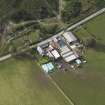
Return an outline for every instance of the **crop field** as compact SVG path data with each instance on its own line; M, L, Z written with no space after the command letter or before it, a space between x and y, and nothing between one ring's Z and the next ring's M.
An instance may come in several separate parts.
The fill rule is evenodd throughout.
M0 105L70 105L66 99L63 96L50 81L44 74L45 73L42 73L40 69L36 64L36 63L28 59L23 59L17 58L19 59L11 59L7 61L0 63Z
M76 33L78 37L83 38L87 37L92 36L92 35L96 37L96 39L97 39L105 44L105 27L104 29L105 25L105 13L103 14L102 15L97 17L94 19L90 21L86 24L85 23L82 27L81 25L81 29L75 31L78 31Z
M63 90L72 100L75 104L76 105L105 105L105 68L105 48L103 48L105 44L105 14L103 14L99 16L88 22L82 26L77 29L74 30L74 34L82 40L83 40L87 37L93 36L99 43L99 47L98 44L96 48L90 48L86 49L85 55L84 55L87 61L87 63L82 66L82 67L77 70L73 71L61 72L59 72L52 74L53 79L56 81Z

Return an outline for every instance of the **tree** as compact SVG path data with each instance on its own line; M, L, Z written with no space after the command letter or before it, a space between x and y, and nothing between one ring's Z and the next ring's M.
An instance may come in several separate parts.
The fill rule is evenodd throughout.
M73 5L72 14L74 17L78 16L80 14L82 6L81 2L75 2Z
M96 4L97 8L101 9L101 8L105 7L105 0L96 0Z
M45 39L55 34L56 34L56 33L60 28L58 24L46 24L42 23L41 25L40 23L40 34L41 38L44 38Z
M87 47L94 47L96 43L96 40L93 38L89 37L84 40L83 41L84 45Z
M65 6L63 11L62 12L62 16L64 21L69 21L71 18L76 17L79 15L80 15L80 14L82 7L82 3L81 2L76 0L77 1L74 0L73 1L69 1L65 4L67 5Z

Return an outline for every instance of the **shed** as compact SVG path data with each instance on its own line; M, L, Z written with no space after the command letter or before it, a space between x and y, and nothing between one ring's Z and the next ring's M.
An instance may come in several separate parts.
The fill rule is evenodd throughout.
M64 46L61 50L61 54L63 58L66 62L70 62L76 59L77 58L79 57L75 55L77 54L74 54L74 52L70 50L67 46Z
M38 45L37 50L41 56L42 54L43 56L44 52L43 49L39 46Z
M50 62L42 65L42 69L43 69L45 73L49 73L50 72L54 69L54 65Z
M64 57L64 59L66 62L70 62L76 59L77 59L77 55L76 57L75 54L72 54L66 57Z
M64 39L65 38L67 42L71 43L72 42L77 41L77 38L74 36L72 32L65 32L63 35Z
M60 57L60 55L57 50L52 50L51 52L55 59L61 58Z

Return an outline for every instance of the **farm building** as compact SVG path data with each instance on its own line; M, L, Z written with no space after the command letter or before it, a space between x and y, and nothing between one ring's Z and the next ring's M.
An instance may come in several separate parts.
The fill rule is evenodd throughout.
M58 50L52 50L51 53L54 57L56 59L60 58L60 54L56 51Z
M47 44L40 46L37 47L37 52L38 50L39 54L43 56L44 55L48 56L48 57L56 59L60 58L60 55L58 51L56 51L58 50L54 48L52 44L53 43L47 43Z
M50 72L54 69L54 65L50 62L46 64L44 64L42 65L42 69L43 69L45 73L49 73Z
M39 46L38 45L37 50L39 53L39 54L43 56L44 52L42 48Z
M64 61L62 62L70 63L75 62L78 66L83 62L80 59L79 46L81 45L76 37L70 32L65 32L65 33L58 36L58 35L52 38L50 38L44 41L39 44L38 43L37 50L38 51L40 55L44 56L48 56L46 57L51 58L50 60L55 61L55 63L61 62L58 60ZM49 62L51 63L43 64L42 63L42 68L45 73L47 73L51 72L54 68L54 66L51 61ZM62 60L58 58L62 58L64 60Z
M79 56L72 51L62 39L58 41L60 50L60 53L62 57L66 62L70 62L78 58Z
M63 35L63 36L68 43L76 42L77 40L77 39L73 34L73 33L69 31L70 32L65 32Z

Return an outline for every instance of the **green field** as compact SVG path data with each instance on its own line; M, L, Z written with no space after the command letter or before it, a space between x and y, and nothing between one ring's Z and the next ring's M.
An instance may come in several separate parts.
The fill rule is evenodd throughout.
M49 80L41 71L39 67L32 61L28 59L11 59L2 63L0 63L0 105L70 105L67 101L63 96Z
M86 57L87 59L87 64L85 64L82 68L77 70L78 71L69 72L69 71L64 73L60 72L56 73L52 75L54 79L60 86L64 91L73 101L76 105L105 105L105 98L104 100L105 94L105 53L99 52L97 52L93 50L88 50L87 53Z
M86 24L83 25L83 27L82 25L80 29L76 30L75 34L81 39L85 39L84 38L92 36L92 35L96 37L96 39L97 39L105 44L105 13L103 14L102 15L97 17L94 19L90 21Z
M85 64L79 69L75 71L70 72L70 71L63 73L62 72L54 73L52 76L55 80L69 97L71 98L76 105L105 105L105 51L100 45L100 48L101 50L90 48L86 50L85 57L87 61L87 64ZM80 39L84 39L87 37L91 37L89 36L94 35L100 44L101 43L103 46L105 43L105 14L103 14L88 22L82 26L78 29L77 28L74 32ZM86 30L84 29L85 27L86 29Z

